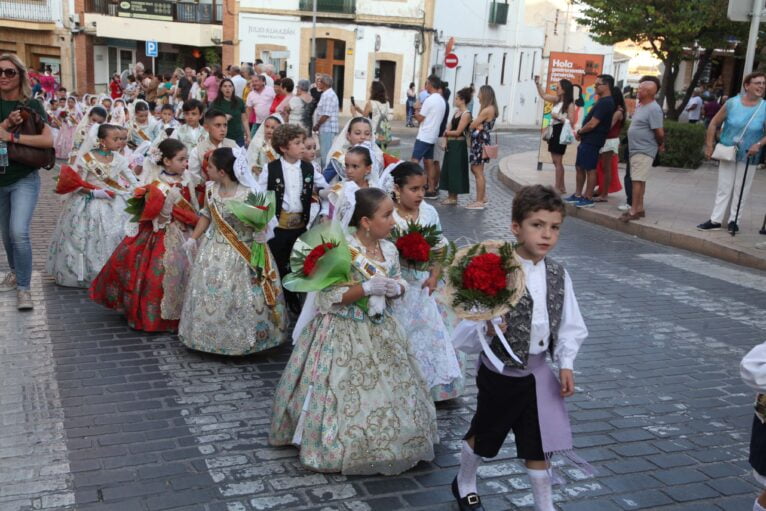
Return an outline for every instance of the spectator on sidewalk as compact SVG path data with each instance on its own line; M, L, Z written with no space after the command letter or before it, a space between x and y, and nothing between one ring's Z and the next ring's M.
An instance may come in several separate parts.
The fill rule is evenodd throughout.
M476 182L476 200L464 207L474 210L483 210L488 202L486 198L486 183L484 173L484 165L490 161L483 148L491 143L491 133L499 113L499 111L494 90L490 85L484 85L479 88L478 96L479 102L479 113L470 125L471 135L471 142L469 154L470 167Z
M417 100L417 96L415 88L415 83L411 82L408 89L407 93L406 108L407 113L406 122L406 127L414 127L414 108Z
M441 95L443 97L445 104L444 114L439 127L439 137L434 146L434 155L431 173L427 175L427 190L432 188L433 192L430 198L439 198L439 186L441 179L441 164L445 157L446 143L444 136L446 130L450 112L450 107L449 100L451 96L451 92L446 81L442 82Z
M756 169L755 161L751 161L752 165L748 170L744 186L744 193L740 195L747 162L757 155L766 141L764 126L766 122L766 110L763 98L766 87L766 74L758 71L747 75L744 79L744 92L726 102L712 120L707 130L705 157L710 160L714 151L716 131L723 124L719 143L726 147L737 146L735 161L719 161L717 190L713 209L710 219L697 226L698 230L709 231L721 229L727 209L729 213L728 231L735 232L739 231L738 223L743 215L745 200L749 192Z
M371 82L370 91L370 97L363 109L352 103L351 108L352 113L371 119L373 134L376 143L384 152L391 140L390 123L390 112L388 96L385 86L382 82L376 80Z
M595 91L600 98L590 110L584 120L581 128L575 133L575 137L580 143L577 151L576 166L576 185L575 192L564 201L574 204L578 207L594 207L593 192L597 183L597 176L596 172L600 150L605 144L607 135L611 127L611 122L615 108L615 104L611 94L614 87L614 78L610 75L599 75L594 83Z
M717 114L721 107L721 106L728 98L725 99L720 102L713 96L712 96L705 102L703 110L705 121L706 129L715 115Z
M688 116L689 123L694 124L699 122L702 113L703 105L703 101L701 97L701 89L697 88L693 90L693 94L688 103L684 111Z
M15 290L17 294L17 308L22 311L34 308L30 291L32 271L32 249L30 241L30 225L40 192L40 182L39 169L11 158L0 176L0 231L10 270L0 282L0 291L10 292ZM21 112L16 107L27 106L45 119L46 115L42 105L31 98L31 89L27 69L21 60L14 54L2 54L0 58L0 140L7 144L16 144L24 147L37 148L52 148L54 143L50 126L44 125L41 135L15 134L11 131L23 122Z
M612 168L615 160L614 155L618 153L620 143L619 139L626 116L626 107L623 95L619 88L615 87L612 91L612 97L615 105L615 109L611 121L611 126L606 138L605 144L600 151L599 157L603 173L603 182L600 187L598 196L593 198L594 202L608 202L608 197L613 173L617 176L617 170Z
M427 176L432 176L433 170L434 146L439 136L439 130L445 113L446 105L441 93L442 87L442 80L437 76L431 75L426 82L426 89L428 95L419 107L416 106L415 118L419 122L419 127L412 153L411 161L419 164L422 159ZM428 189L425 194L425 199L438 198L438 181L434 183L428 182Z
M653 162L658 152L664 152L664 142L663 111L654 99L660 88L660 82L658 78L651 76L641 77L637 93L637 103L628 132L628 138L631 184L632 189L630 210L624 212L620 219L625 223L645 217L644 200L647 180L651 171Z
M241 71L239 66L231 66L230 71L230 79L234 86L236 96L241 98L245 87L247 84L247 79L241 75Z
M184 76L178 80L176 91L176 99L181 102L189 101L190 97L190 94L195 78L194 70L188 66L184 68Z
M322 169L328 164L328 153L335 137L339 131L338 117L339 111L339 101L337 95L332 87L333 81L330 75L322 74L317 81L317 88L322 93L314 113L314 122L313 131L318 132L320 145L320 151L322 162Z
M555 188L562 195L566 193L565 178L565 171L562 159L568 146L559 142L561 133L566 119L573 125L576 111L573 86L570 80L563 79L558 82L555 95L546 93L541 84L539 76L534 76L535 82L539 96L545 101L553 104L551 111L551 124L552 128L551 135L547 142L548 149L555 171Z

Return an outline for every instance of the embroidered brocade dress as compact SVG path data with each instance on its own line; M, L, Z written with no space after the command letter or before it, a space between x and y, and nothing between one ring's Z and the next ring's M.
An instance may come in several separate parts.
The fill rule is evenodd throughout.
M75 131L77 125L81 119L81 115L75 111L71 111L67 109L60 109L56 111L60 124L58 134L55 139L54 147L57 159L67 159L71 153L73 148ZM60 116L63 111L66 117Z
M167 175L163 172L154 184L161 193L161 197L155 196L151 201L147 200L145 210L169 212L166 218L161 212L146 220L139 222L137 235L127 235L116 249L90 288L90 298L96 302L125 314L129 325L135 329L150 332L176 332L178 325L190 264L183 246L198 218L190 203L189 184L176 177ZM162 200L162 207L148 203Z
M379 320L373 320L354 304L341 306L340 300L349 287L333 287L318 293L316 301L318 313L301 334L276 390L269 441L273 445L291 445L310 386L311 392L303 425L299 457L301 463L308 468L320 472L341 472L345 474L400 474L423 460L432 460L434 456L433 444L438 442L435 409L417 362L400 326L388 309ZM406 285L401 278L397 250L393 243L382 240L381 245L386 262L376 262L391 277ZM348 243L363 252L363 248L354 236L348 236Z
M68 194L50 242L46 264L46 270L60 286L87 288L102 268L125 235L125 225L131 217L125 212L126 204L126 194L130 193L137 183L135 176L128 167L127 159L114 152L113 161L109 163L98 162L92 153L87 153L74 168L85 181L100 188L113 191L116 196L112 199L96 199L77 191Z
M267 244L264 251L276 273L272 284L277 293L274 307L267 305L260 277L256 272L222 234L210 212L212 200L218 213L235 231L239 240L249 248L253 243L254 229L239 220L225 205L229 200L245 201L250 190L240 185L232 198L222 198L219 194L219 184L209 182L206 197L207 203L201 214L211 219L211 224L204 236L193 266L186 291L179 329L179 339L185 345L194 350L225 355L247 355L277 346L288 340L288 321L281 285L275 263Z
M402 276L407 282L409 286L408 292L393 305L393 315L400 322L421 369L434 401L442 401L458 397L463 392L464 382L461 361L451 342L451 325L445 321L436 300L438 290L429 296L427 289L421 289L422 284L430 275L429 271L419 270L401 260ZM421 226L434 225L441 231L440 221L437 211L429 204L422 202L417 222ZM407 230L407 221L394 210L394 218L399 229ZM446 242L442 238L441 247Z

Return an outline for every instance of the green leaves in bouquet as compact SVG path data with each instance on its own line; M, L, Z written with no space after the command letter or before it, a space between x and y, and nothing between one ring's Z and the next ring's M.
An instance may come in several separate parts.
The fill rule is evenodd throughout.
M127 200L127 206L124 211L128 213L132 216L131 217L130 221L138 223L143 212L146 201L146 195L141 195L143 196L137 197L133 196Z

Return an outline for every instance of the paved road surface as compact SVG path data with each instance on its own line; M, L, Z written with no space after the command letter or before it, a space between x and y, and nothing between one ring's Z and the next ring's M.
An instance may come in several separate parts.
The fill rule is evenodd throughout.
M464 397L438 407L441 442L436 459L397 477L348 477L307 472L298 465L293 448L273 449L267 443L272 393L289 354L289 347L250 357L233 359L190 352L169 335L150 335L130 330L119 315L90 303L84 290L60 289L41 273L46 243L58 211L48 173L34 227L35 248L34 313L18 314L12 293L0 295L0 480L0 510L54 509L103 510L339 510L352 511L410 509L455 510L449 488L458 463L459 445L476 402L473 385ZM576 470L564 469L568 484L555 492L557 504L566 511L640 509L705 511L750 509L755 492L746 461L753 396L738 377L738 361L748 348L766 339L766 275L657 245L572 219L567 220L555 256L569 267L591 335L576 362L577 394L568 401L577 448L600 471L596 479L583 479ZM490 208L482 212L440 207L445 230L451 238L508 238L511 195L489 171ZM487 510L521 509L532 504L526 476L510 442L497 459L480 468L480 488ZM532 149L538 142L537 132L514 132L500 136L504 154ZM411 132L404 133L401 153L411 153Z

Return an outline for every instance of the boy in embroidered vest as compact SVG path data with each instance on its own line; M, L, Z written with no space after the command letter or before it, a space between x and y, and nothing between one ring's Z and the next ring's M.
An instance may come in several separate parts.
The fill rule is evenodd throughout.
M483 510L476 488L476 473L482 458L492 458L496 456L509 432L513 429L518 457L525 460L537 511L553 511L550 461L552 454L561 454L578 464L587 465L572 452L571 428L563 399L574 394L573 362L587 333L568 274L561 265L546 256L556 245L564 215L564 203L553 188L536 185L522 188L514 197L512 209L512 231L521 245L517 249L526 279L526 293L517 306L503 318L505 334L512 350L523 363L519 364L510 357L496 336L489 346L505 365L500 373L482 353L477 377L477 407L469 430L462 444L460 469L451 487L461 511ZM546 360L546 353L550 353L552 360L560 366L558 381Z
M272 145L281 157L269 163L258 177L259 188L263 190L271 190L275 192L276 206L276 216L279 224L274 230L274 237L268 243L282 278L290 272L289 260L293 245L299 236L305 232L309 221L311 199L315 187L324 188L327 184L322 174L315 169L313 165L301 160L304 152L306 133L300 126L289 124L283 124L276 128L272 136ZM285 290L285 298L289 309L296 314L300 314L301 302L297 294Z
M230 139L225 138L227 131L227 119L226 114L218 110L210 109L204 114L204 126L207 136L200 141L195 148L190 151L188 167L191 178L196 186L201 186L203 193L205 182L208 180L205 174L206 162L213 150L218 148L225 147L234 148L238 147L235 141Z
M206 138L206 130L200 123L204 109L204 107L200 101L193 99L184 102L183 107L184 124L177 127L170 136L179 140L184 143L190 153L194 149Z

